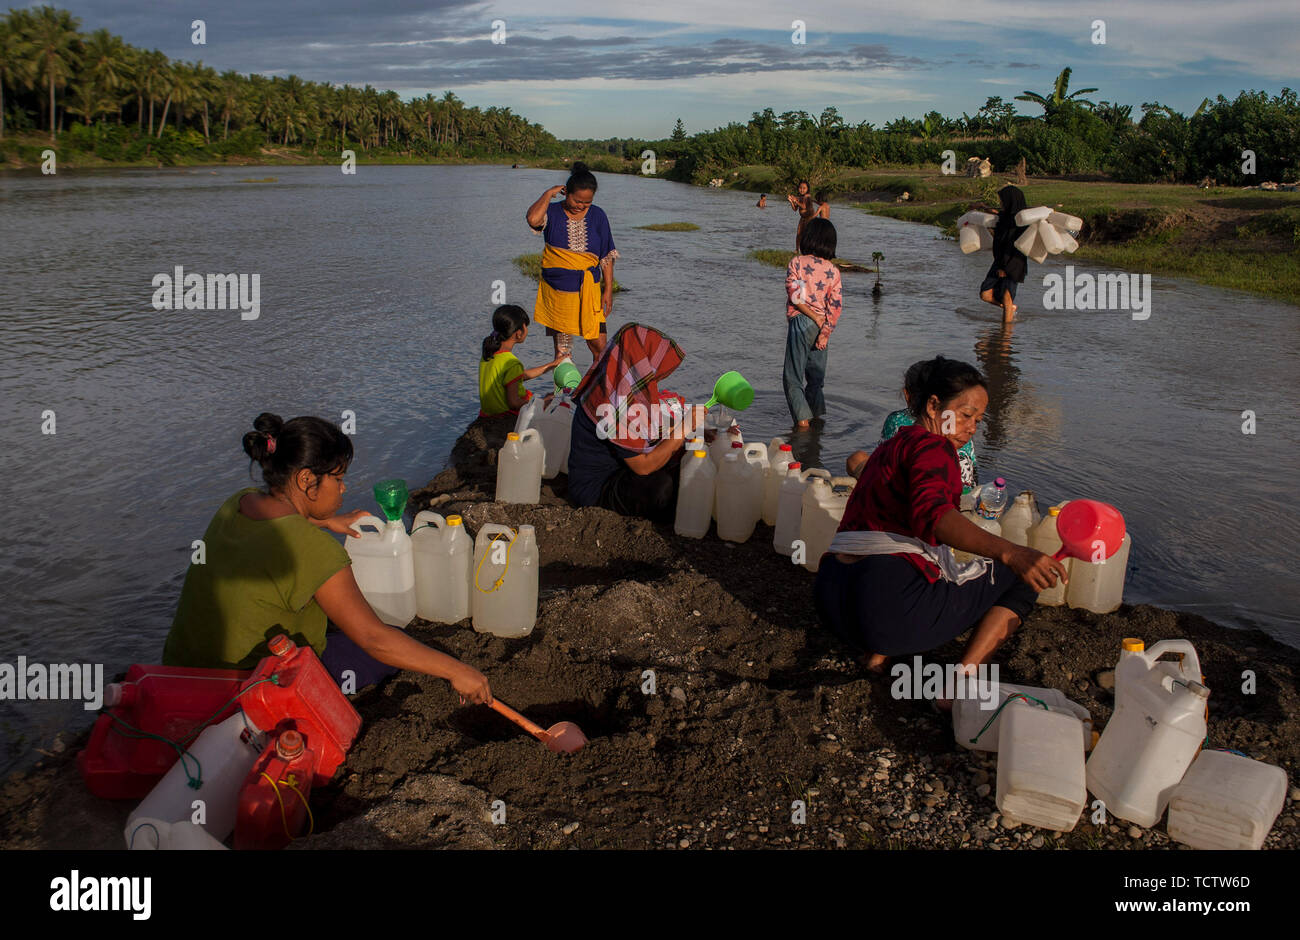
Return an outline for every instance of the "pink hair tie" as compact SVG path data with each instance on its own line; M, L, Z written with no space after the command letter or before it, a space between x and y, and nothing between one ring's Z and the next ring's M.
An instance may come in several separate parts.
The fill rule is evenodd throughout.
M267 452L268 456L274 454L276 449L276 438L268 436L267 443Z

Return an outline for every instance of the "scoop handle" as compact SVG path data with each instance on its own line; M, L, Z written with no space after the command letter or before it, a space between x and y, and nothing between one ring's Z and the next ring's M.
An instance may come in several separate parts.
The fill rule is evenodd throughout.
M711 396L704 405L706 411L714 406L718 404L718 400L716 396Z
M1052 556L1054 560L1060 561L1067 558L1072 557L1069 552L1064 546Z
M526 730L539 740L544 742L548 740L549 736L543 729L503 702L494 698L490 705L494 710Z

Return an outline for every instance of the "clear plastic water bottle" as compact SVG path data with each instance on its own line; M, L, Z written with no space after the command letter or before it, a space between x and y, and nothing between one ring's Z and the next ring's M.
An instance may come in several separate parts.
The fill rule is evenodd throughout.
M978 514L986 519L995 520L999 518L1005 510L1009 501L1009 495L1004 478L997 477L991 486L987 485L980 489L978 504Z
M561 333L557 337L557 352L559 357L571 357L572 351L572 335Z

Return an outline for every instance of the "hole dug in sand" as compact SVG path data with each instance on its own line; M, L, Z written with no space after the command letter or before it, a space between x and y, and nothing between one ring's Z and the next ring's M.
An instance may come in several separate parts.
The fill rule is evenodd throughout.
M531 705L517 710L544 730L561 721L569 721L578 725L589 741L625 732L623 721L627 716L618 714L611 706L596 707L583 699ZM466 706L458 709L449 716L448 722L458 732L481 743L505 741L521 738L536 741L525 730L486 706Z

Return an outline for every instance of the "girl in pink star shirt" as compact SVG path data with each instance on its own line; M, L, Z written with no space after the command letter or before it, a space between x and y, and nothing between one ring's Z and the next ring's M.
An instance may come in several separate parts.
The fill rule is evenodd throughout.
M823 388L827 364L827 343L842 310L842 285L839 271L832 262L836 249L837 235L834 227L827 219L815 218L808 221L800 236L800 251L789 262L786 278L787 302L787 339L783 381L787 402L797 429L807 429L812 419L821 417L825 411Z

